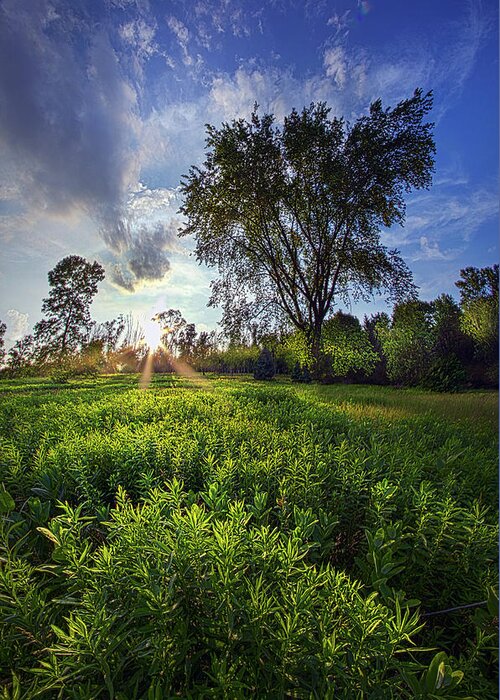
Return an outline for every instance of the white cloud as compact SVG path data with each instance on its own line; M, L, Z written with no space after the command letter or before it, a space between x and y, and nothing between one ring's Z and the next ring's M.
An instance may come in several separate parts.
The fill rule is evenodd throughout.
M186 26L179 20L175 16L170 16L167 21L168 26L170 30L174 33L181 47L185 49L187 45L189 38L189 32Z
M131 21L121 26L119 30L119 34L126 44L127 44L142 58L148 58L155 54L158 50L158 46L155 40L155 37L157 28L156 23L148 23L142 18Z
M497 193L490 190L481 188L473 190L462 185L455 185L451 188L447 185L436 185L429 192L417 193L409 198L406 221L403 228L396 226L387 231L382 231L382 241L387 247L408 248L410 257L414 260L452 260L464 253L480 228L498 215L499 205ZM443 250L443 243L447 246Z
M345 38L348 33L349 20L351 12L351 10L349 9L340 15L336 12L329 18L327 22L327 26L332 26L335 28L336 32L335 36L338 37L341 33Z
M437 241L431 241L425 236L421 236L419 240L420 250L412 256L412 261L427 260L434 260L449 261L457 258L464 250L463 248L459 249L449 249L445 251L441 250Z
M325 50L324 59L324 66L326 70L326 75L334 80L338 87L342 90L345 86L347 74L347 65L344 48L339 45Z
M15 309L9 309L7 312L7 320L6 322L7 328L5 336L5 344L6 348L10 348L13 345L27 333L29 324L28 315L27 313L23 313Z

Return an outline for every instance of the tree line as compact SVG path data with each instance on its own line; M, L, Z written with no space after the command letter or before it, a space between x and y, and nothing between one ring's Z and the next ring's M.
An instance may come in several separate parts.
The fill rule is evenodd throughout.
M43 319L35 324L33 332L20 339L6 353L4 345L5 323L0 322L0 358L4 363L2 376L48 375L60 380L73 375L142 371L148 352L152 354L154 371L174 372L179 361L191 365L196 371L235 374L259 372L262 378L289 373L294 381L310 381L314 368L323 382L360 382L424 387L451 392L463 386L494 386L498 384L498 303L499 265L482 268L468 267L462 270L456 285L461 296L458 303L450 294L443 294L432 301L413 299L396 303L391 314L377 313L360 319L339 310L324 322L318 356L302 330L288 327L266 332L259 324L239 317L235 308L233 322L222 331L197 331L195 324L186 321L180 310L170 309L157 313L152 320L160 325L161 346L149 349L142 327L131 314L100 323L91 318L90 307L105 272L98 262L91 263L78 256L70 256L60 261L48 275L50 294L42 302Z

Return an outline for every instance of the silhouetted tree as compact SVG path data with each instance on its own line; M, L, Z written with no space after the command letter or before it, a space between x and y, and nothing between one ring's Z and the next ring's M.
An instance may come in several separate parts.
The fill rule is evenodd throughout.
M429 187L434 164L433 124L423 122L432 105L432 96L419 90L392 109L383 109L380 99L372 104L368 113L351 126L341 118L330 119L325 103L313 104L299 113L293 109L281 129L275 126L273 115L258 116L256 107L249 122L242 119L207 129L207 156L202 168L192 167L181 188L186 200L181 210L188 220L181 235L193 234L196 238L197 260L218 268L221 277L212 283L211 305L223 305L223 327L260 318L265 322L284 318L304 335L314 358L319 361L323 325L338 298L369 298L375 290L385 289L395 301L414 295L411 274L396 250L389 250L380 243L380 227L405 222L404 194L410 190Z
M92 321L90 317L90 306L98 289L98 283L104 279L104 270L100 264L96 262L91 263L79 256L73 255L61 260L48 274L50 289L48 297L43 300L42 312L46 317L34 326L34 337L36 342L45 352L47 356L74 351L84 342L92 326Z

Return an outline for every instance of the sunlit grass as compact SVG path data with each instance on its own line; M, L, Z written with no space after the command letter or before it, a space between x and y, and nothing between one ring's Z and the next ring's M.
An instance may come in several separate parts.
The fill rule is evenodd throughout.
M389 387L358 385L312 385L298 388L297 392L305 397L335 405L352 417L382 420L396 420L429 415L446 421L467 423L478 428L496 431L498 424L498 391L471 391L454 394L443 394L411 389L400 389Z

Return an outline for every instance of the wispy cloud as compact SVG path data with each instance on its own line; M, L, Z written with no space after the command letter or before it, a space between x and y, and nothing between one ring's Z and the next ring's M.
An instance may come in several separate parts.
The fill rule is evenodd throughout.
M464 248L441 250L437 241L431 241L425 236L420 236L419 243L420 247L417 253L412 254L412 261L427 260L433 260L448 261L456 259L464 250Z
M426 90L433 89L435 94L434 119L439 121L460 95L475 65L478 53L485 40L495 25L495 19L490 11L486 10L481 0L470 0L465 7L461 18L436 25L429 34L417 36L413 33L401 36L398 43L368 52L355 45L350 34L350 16L348 11L342 15L334 14L328 22L335 30L327 43L323 53L323 61L326 74L341 89L349 85L350 107L355 110L380 96L387 103L397 102L408 95L408 91L418 86Z
M486 189L472 189L456 184L451 188L447 185L436 186L429 192L416 194L410 198L405 226L392 228L382 234L383 243L390 247L400 248L414 261L448 261L455 260L468 250L470 245L483 225L489 222L498 215L499 205L497 192Z
M345 85L347 74L347 65L344 48L338 44L337 46L327 49L324 54L324 65L327 77L332 78L339 88L339 89L343 89Z

